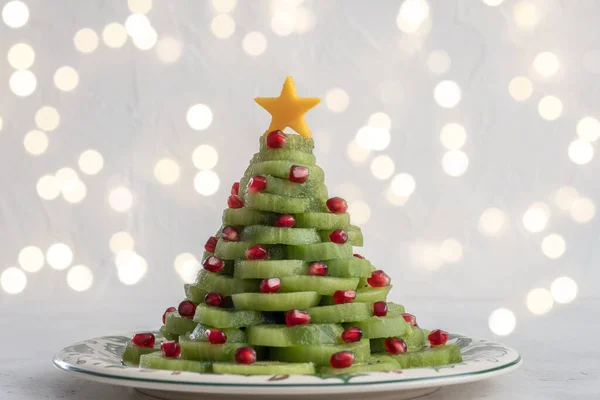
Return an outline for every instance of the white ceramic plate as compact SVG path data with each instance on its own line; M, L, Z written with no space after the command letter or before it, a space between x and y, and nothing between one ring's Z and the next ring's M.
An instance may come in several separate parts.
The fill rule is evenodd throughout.
M449 343L458 343L464 359L462 363L439 367L401 370L383 373L364 373L331 377L283 375L269 376L247 376L203 374L157 370L148 370L122 365L121 358L126 342L134 335L129 333L122 335L99 337L74 344L62 350L54 356L53 362L56 367L82 378L99 382L132 387L142 392L159 398L172 399L197 399L199 393L210 394L212 398L237 396L263 398L267 396L310 396L311 400L342 398L346 400L363 399L367 396L371 399L408 399L431 393L443 386L482 380L514 370L521 364L521 356L514 350L498 343L456 335L452 335Z

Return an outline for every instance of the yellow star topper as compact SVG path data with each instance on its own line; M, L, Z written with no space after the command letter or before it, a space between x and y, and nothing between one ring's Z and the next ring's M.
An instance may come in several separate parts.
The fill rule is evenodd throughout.
M264 134L276 130L282 130L289 127L299 134L307 138L311 138L312 134L304 118L305 113L320 103L321 98L302 98L297 96L295 85L292 77L288 75L284 83L280 96L275 98L258 97L254 99L257 103L271 114L272 118L269 128Z

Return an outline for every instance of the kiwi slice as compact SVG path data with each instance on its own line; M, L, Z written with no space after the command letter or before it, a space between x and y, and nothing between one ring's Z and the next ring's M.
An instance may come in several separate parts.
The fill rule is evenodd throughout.
M367 319L343 325L346 327L356 326L363 330L363 338L383 338L400 336L405 335L410 332L410 326L401 315L387 315L389 316L381 317L373 316ZM356 303L359 304L370 304L368 303Z
M339 244L329 242L327 243L320 243L292 246L287 247L288 258L309 261L315 261L331 259L345 259L352 257L352 246L348 244L339 245Z
M425 346L426 342L426 338L424 334L422 329L414 325L407 334L401 336L397 336L396 338L404 340L407 346L407 350L410 352L418 351L422 350ZM380 352L386 352L385 343L385 338L376 338L371 340L371 350L373 353Z
M240 329L234 328L226 328L221 330L227 335L227 342L232 343L244 343L248 342L247 335L245 331ZM189 341L194 341L207 342L206 331L214 328L201 324L197 324L193 331L188 335L184 335L184 340Z
M160 355L160 343L156 342L155 346L151 348L147 347L141 347L134 345L130 340L126 344L125 349L122 356L122 361L126 364L132 365L136 366L139 365L141 355L159 352Z
M170 333L177 336L188 333L193 331L197 324L192 319L183 317L179 315L177 311L173 312L167 313L165 321L165 330Z
M462 362L462 356L460 351L460 347L456 344L448 344L446 345L426 348L420 351L413 352L409 352L402 354L394 355L390 355L399 365L402 369L438 366Z
M356 290L356 297L354 301L355 302L373 303L379 301L385 301L388 294L393 286L388 286L386 287L375 287L360 288ZM332 296L323 296L321 301L321 305L331 305L336 304Z
M233 303L237 309L245 310L266 311L287 311L293 309L304 309L318 305L320 301L321 297L316 291L299 291L291 293L246 293L236 294L232 296Z
M308 375L316 373L313 363L285 363L274 361L260 361L250 365L218 362L213 364L213 372L219 374L255 375Z
M218 329L229 328L238 328L261 324L264 323L268 323L272 320L265 314L258 311L242 310L232 310L213 307L203 304L197 305L194 321L206 325L218 328Z
M302 274L306 274L307 267L306 263L300 260L257 260L249 261L245 260L235 261L234 277L241 279L260 279L279 278L285 276L294 276Z
M282 292L291 292L314 291L321 295L333 295L338 290L353 290L357 287L359 279L357 278L343 278L323 276L311 276L306 275L302 276L287 276L280 278L281 283L280 290Z
M274 244L297 245L316 243L321 241L317 232L313 229L291 228L255 225L244 227L241 233L241 240L248 243L257 244Z
M269 350L269 359L286 362L311 362L317 365L329 365L331 356L336 353L342 351L353 351L355 358L355 363L366 362L371 356L369 344L368 340L364 339L358 342L349 344L319 345L296 346L286 347L271 347Z
M372 311L373 305L370 303L354 303L339 304L327 306L322 306L310 308L306 310L310 315L312 323L341 323L366 320L372 317Z
M139 364L140 368L182 371L202 373L212 373L212 363L208 362L203 362L183 359L181 358L176 358L164 357L161 352L157 352L144 355L141 356Z
M304 198L292 198L274 194L261 192L251 194L247 192L244 196L244 202L246 206L259 210L280 213L286 213L293 214L305 212L313 208L313 203L312 199Z
M235 354L238 348L243 347L248 347L248 343L231 343L227 342L222 344L212 344L208 342L190 341L180 341L181 351L182 358L201 361L235 361ZM257 354L257 358L264 355L262 348L254 347Z
M223 225L236 226L263 225L273 225L277 217L277 214L255 210L245 207L236 209L228 208L224 210L222 219Z
M197 279L193 286L194 286L207 292L217 292L225 296L231 296L232 294L250 292L258 292L260 282L257 280L244 280L233 277L215 274L209 271L203 270L199 274Z
M317 373L323 375L332 375L349 374L371 372L386 372L400 369L399 365L393 358L383 354L379 354L377 355L372 355L365 363L356 363L346 368L334 368L330 366L322 366L317 369Z
M302 136L293 134L286 134L287 140L284 149L277 149L274 151L291 150L299 151L311 154L313 150L314 146L314 142L312 138L306 138ZM265 137L265 134L259 138L260 151L260 155L267 150L270 150L270 148L266 146Z
M344 328L339 324L312 324L293 326L274 324L269 324L265 325L255 325L247 329L248 337L248 344L273 347L283 347L328 344L342 344L341 337Z
M296 224L295 226L299 228L311 228L321 230L348 229L350 225L350 215L347 213L314 212L313 212L299 213L295 216Z

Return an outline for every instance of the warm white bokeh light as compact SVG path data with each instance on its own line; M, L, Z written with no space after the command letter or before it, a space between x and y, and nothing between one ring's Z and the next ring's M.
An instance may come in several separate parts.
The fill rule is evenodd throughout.
M428 270L437 270L445 263L440 253L439 244L417 240L409 245L409 256L414 264L419 265Z
M47 200L52 200L56 198L60 195L61 191L59 183L57 179L52 175L46 175L41 177L38 181L36 185L36 190L38 194L42 199Z
M261 54L266 50L267 46L267 40L264 34L257 32L251 32L246 34L242 41L242 47L244 51L248 54L252 56L257 56Z
M90 53L96 50L99 44L99 38L96 32L89 28L83 28L76 33L73 39L75 46L77 50L83 53Z
M449 150L458 150L462 148L466 142L467 136L465 128L461 125L456 123L448 123L441 129L440 136L440 141L445 148Z
M399 196L394 193L391 188L388 188L385 193L385 196L388 201L392 204L396 206L403 206L407 203L410 198L410 196Z
M327 108L334 112L339 113L345 111L349 104L349 97L347 93L343 89L339 88L335 88L328 91L326 95L325 100Z
M347 154L350 159L355 162L364 162L368 157L370 153L370 150L358 144L357 140L353 140L349 142L347 149Z
M236 25L232 17L227 14L219 14L212 19L211 26L211 30L214 36L221 39L226 39L230 37L234 34Z
M79 80L79 75L77 71L73 68L69 66L65 66L58 68L54 75L54 83L57 88L63 91L70 91L74 89L78 86Z
M194 255L190 253L181 253L175 258L174 263L174 267L176 271L180 276L184 283L193 283L196 278L198 273L202 267L200 263Z
M181 56L183 51L183 44L180 40L170 37L164 37L159 40L156 47L156 52L159 59L163 62L167 64L171 64L177 62Z
M139 282L146 273L148 266L146 260L134 251L127 250L119 252L116 256L115 262L117 269L118 278L124 285L133 285Z
M538 111L541 117L546 120L551 121L558 119L562 115L563 109L563 103L558 97L554 96L545 96L540 99L538 106Z
M211 109L207 105L201 104L195 104L188 109L186 117L188 123L191 128L195 130L204 130L208 128L211 124L213 119L213 115Z
M215 167L218 161L218 154L217 150L213 147L209 145L200 145L193 151L192 156L192 160L195 167L201 170L209 170Z
M5 292L9 294L16 294L22 292L26 286L27 282L27 278L24 272L18 268L14 267L10 267L5 269L0 276L0 285Z
M2 18L4 22L8 27L13 28L19 28L25 25L29 18L29 10L26 4L21 1L14 0L16 1L10 1L5 4L2 10Z
M127 32L129 36L133 37L143 35L151 28L150 22L146 15L139 13L133 13L127 17L124 25Z
M359 225L365 224L369 220L370 216L370 208L368 204L360 200L356 200L349 203L348 208L348 212L351 216L352 220L352 224Z
M437 75L441 75L448 72L451 66L451 61L450 57L446 51L440 50L435 50L428 54L427 62L427 66L429 70L433 73Z
M521 76L517 76L510 81L508 88L509 93L512 98L517 101L524 101L528 99L531 95L533 91L533 86L531 81L527 77Z
M411 174L405 173L400 173L394 177L392 181L390 186L390 190L397 196L402 197L408 197L412 195L416 188L416 184L415 180Z
M434 98L437 104L444 108L452 108L456 106L461 100L461 91L459 86L456 82L448 80L439 82L434 89Z
M454 177L458 177L464 174L468 168L469 162L467 155L463 152L459 150L452 150L447 152L446 152L442 159L442 168L447 175Z
M550 289L552 296L557 303L565 304L573 301L577 296L578 291L578 287L575 281L568 277L560 277L552 282Z
M385 155L379 155L372 160L370 168L372 173L374 177L381 180L385 180L391 177L392 174L394 173L395 165L393 161L389 156Z
M237 1L235 0L212 0L212 4L215 10L215 11L223 13L231 12L236 6Z
M104 161L102 156L97 150L90 149L82 152L78 159L78 166L82 172L88 175L95 175L101 171L104 165Z
M563 210L568 211L570 210L574 202L579 198L579 194L575 188L568 186L562 186L554 195L554 201L557 206L558 207Z
M295 11L295 31L300 34L305 33L309 31L314 27L315 23L315 17L314 13L311 9L304 7L298 7Z
M576 222L581 223L586 223L592 220L595 215L595 206L592 200L584 197L582 197L575 200L572 204L569 211L571 216Z
M391 129L391 119L386 113L382 112L378 112L373 114L369 117L367 125L372 128L382 129L388 131Z
M536 6L528 1L522 1L514 5L513 10L513 19L517 27L525 31L531 31L536 27L540 20L540 16Z
M140 13L144 14L150 11L152 7L152 0L127 0L129 10L133 13Z
M560 67L560 63L557 55L551 52L543 52L538 54L535 58L533 62L533 68L541 77L545 78L549 78L555 75L559 71Z
M454 263L460 261L463 257L463 246L457 239L449 238L441 242L439 251L441 257L445 262L450 263Z
M143 30L139 32L135 33L135 34L132 38L133 43L138 49L143 50L149 50L153 48L157 44L158 38L158 34L152 26L148 26Z
M500 308L493 311L490 315L488 321L488 325L491 331L495 334L501 336L505 336L511 334L514 330L516 326L516 318L513 312L505 308Z
M35 60L35 52L33 48L28 44L24 43L18 43L10 47L8 52L7 57L9 63L14 69L21 70L30 68L33 64Z
M75 180L73 184L65 188L61 188L61 190L63 197L67 202L75 204L80 202L86 197L87 193L87 188L85 184L79 180Z
M76 171L69 167L65 167L58 170L55 175L59 187L61 191L73 189L79 180L79 178Z
M82 265L77 265L68 270L66 279L69 287L74 290L78 292L82 292L88 290L92 286L93 282L93 273L89 267Z
M60 116L56 108L49 106L43 106L36 112L35 117L35 122L37 127L42 130L48 132L53 131L59 126L60 122Z
M561 257L564 253L566 249L566 243L564 239L561 235L557 234L550 234L543 239L541 245L542 251L547 257L551 259L555 259Z
M102 39L106 46L110 48L120 48L124 46L127 41L128 35L127 31L124 25L114 22L105 26L102 32Z
M10 75L9 82L9 86L12 92L16 95L20 97L26 97L32 94L35 90L37 86L37 78L31 71L27 70L17 70Z
M27 246L20 251L18 255L18 262L20 266L23 270L27 272L34 273L40 270L43 266L45 262L44 252L39 247L33 246Z
M204 196L208 196L212 195L217 192L219 188L220 182L219 176L214 172L209 170L205 170L197 173L194 179L194 187L196 191L200 194Z
M116 254L122 251L133 250L135 245L135 242L133 238L130 233L123 231L119 231L112 235L109 241L109 247L112 252Z
M49 140L47 134L41 131L37 130L31 130L25 135L23 143L26 151L30 154L35 156L40 155L46 152L49 144Z
M132 207L133 203L133 195L131 191L127 188L122 186L114 189L109 193L108 199L110 207L114 210L118 212L126 212Z
M568 156L572 162L579 165L583 165L589 163L592 159L594 154L594 150L591 144L587 141L581 139L577 139L570 143L568 150Z
M46 253L46 260L49 265L53 268L57 270L61 270L65 269L70 266L73 260L73 253L70 247L63 243L55 243L49 247Z
M497 208L487 208L481 215L478 223L478 227L481 233L488 237L498 236L502 234L506 228L507 220L505 213L501 210Z
M279 11L275 12L271 20L271 28L273 32L280 36L286 36L294 32L295 30L296 21L295 12L291 11Z
M522 218L522 222L525 229L530 232L533 233L541 232L545 229L550 217L550 210L548 206L544 203L538 203L533 204L527 209Z
M581 119L577 124L576 130L578 135L580 139L590 142L594 142L600 138L600 122L595 118L591 116L586 116Z
M154 167L154 175L158 182L165 185L169 185L173 184L179 180L181 170L177 162L168 158L159 160Z
M482 0L484 4L488 5L489 6L494 7L498 6L503 3L504 0Z
M396 20L397 25L400 30L406 33L414 33L418 31L421 26L428 18L430 9L426 0L405 0L401 5Z
M548 313L553 307L554 301L552 295L548 289L542 288L532 289L527 295L526 304L529 311L536 315L542 315Z

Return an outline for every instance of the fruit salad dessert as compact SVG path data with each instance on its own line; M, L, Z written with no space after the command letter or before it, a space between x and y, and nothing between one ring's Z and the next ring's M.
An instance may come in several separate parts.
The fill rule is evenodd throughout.
M132 338L123 355L123 362L146 368L225 374L259 375L306 374L343 374L374 371L391 371L406 368L444 365L462 361L460 350L457 344L447 344L449 333L438 329L431 332L419 326L414 315L406 312L403 306L386 300L392 288L390 277L353 249L363 245L363 236L360 228L352 224L344 198L329 195L324 179L324 171L317 165L313 150L314 144L303 114L319 103L319 99L298 97L292 79L287 77L280 97L255 100L273 116L270 127L259 139L259 150L252 158L242 178L233 184L222 218L222 226L204 244L203 266L194 284L185 284L185 299L176 307L168 307L163 315L160 333L138 333ZM297 134L282 132L287 127L292 128Z

